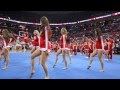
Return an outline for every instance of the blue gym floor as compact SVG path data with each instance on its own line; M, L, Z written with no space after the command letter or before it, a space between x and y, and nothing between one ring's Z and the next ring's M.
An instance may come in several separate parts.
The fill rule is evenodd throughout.
M105 71L106 72L100 72L101 67L97 55L95 58L92 64L92 66L89 71L86 69L88 65L89 61L89 59L84 56L79 54L75 56L73 54L72 59L72 64L69 64L69 60L67 55L68 67L68 69L66 70L62 70L64 63L62 63L62 55L59 55L59 59L56 67L54 68L53 69L53 64L55 60L55 53L51 53L49 58L48 59L47 64L48 66L50 79L120 79L120 56L114 55L112 61L105 61L104 59ZM0 61L0 79L30 79L30 71L31 65L30 58L30 54L31 53L27 52L22 53L24 52L12 53L11 51L10 55L10 59L9 68L6 70L2 70L2 69L4 65L4 60ZM35 61L36 62L35 67L35 73L31 79L44 79L45 74L41 65L38 64L38 58L36 58Z

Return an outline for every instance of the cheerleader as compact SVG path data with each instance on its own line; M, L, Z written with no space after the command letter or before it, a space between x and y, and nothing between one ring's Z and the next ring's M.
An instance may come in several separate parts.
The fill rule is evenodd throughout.
M32 43L33 46L31 50L31 55L38 47L39 49L39 45L40 41L39 43L40 35L40 34L38 30L34 30L33 35L34 33L34 37ZM40 64L40 59L41 57L39 55L39 63L37 64Z
M72 62L70 50L70 39L67 39L66 42L66 53L68 56L70 61L70 65Z
M1 49L0 52L1 50L0 55L0 61L2 58L2 54L4 56L5 60L5 64L4 68L1 68L5 70L8 68L9 60L9 53L7 45L8 46L9 45L10 37L9 33L7 29L3 29L2 34L2 36L0 36L1 41L0 39L2 45Z
M56 54L56 58L55 62L53 66L53 68L57 65L58 57L58 55L62 53L63 59L63 60L65 64L64 69L63 67L64 70L67 69L67 65L66 56L66 42L67 34L67 30L64 28L62 28L61 31L62 36L60 38L60 48L57 52Z
M86 37L84 44L85 52L86 58L90 57L89 56L89 47L88 38Z
M54 51L57 52L59 45L57 41L56 40L55 45Z
M79 46L80 55L82 55L82 46L83 46L81 42L80 41Z
M94 50L94 46L95 46L94 42L91 38L87 39L89 40L89 53L88 57L90 57L91 54Z
M109 57L108 59L109 47L108 40L106 39L104 39L104 52L103 52L105 55L106 56L105 59L106 60L108 61Z
M16 40L16 42L15 49L17 53L21 48L22 50L22 45L20 43L20 37L18 36Z
M96 48L93 52L90 57L90 62L87 69L89 69L91 66L95 55L98 54L98 57L101 64L101 70L99 71L104 72L104 65L102 57L103 49L104 51L103 39L101 31L98 27L95 31L96 43Z
M31 55L39 46L39 40L40 34L38 30L34 30L33 35L34 33L34 37L32 42L33 46L31 51Z
M51 33L52 35L51 30L48 19L46 18L48 17L43 16L40 20L41 26L40 33L40 37L39 41L40 43L39 48L36 49L31 55L31 67L32 65L31 72L31 76L35 73L34 68L34 58L40 55L41 55L41 64L44 70L45 74L45 79L49 79L48 68L46 64L47 59L49 55L48 48L49 48L48 41L51 37Z
M74 55L77 55L77 50L78 44L75 40L73 44L73 49Z
M108 40L109 48L108 59L111 60L112 60L113 52L113 50L115 46L114 44L115 42L113 39L108 36Z
M29 42L28 34L26 33L24 33L24 41L23 48L24 52L26 52L26 48Z
M73 51L73 43L71 41L70 46L70 53L72 57Z

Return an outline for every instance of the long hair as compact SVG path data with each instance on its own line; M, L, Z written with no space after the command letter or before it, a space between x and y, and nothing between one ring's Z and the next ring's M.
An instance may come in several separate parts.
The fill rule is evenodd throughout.
M66 28L62 28L61 31L62 36L63 35L67 35L67 32Z
M100 28L96 28L95 31L95 35L99 37L102 35L102 32Z
M44 31L46 26L47 26L47 30L49 30L51 36L52 31L51 33L51 31L50 24L49 26L49 21L47 17L43 16L40 20L41 25L40 30L40 35L44 36L45 35L45 31ZM50 35L49 39L51 37Z
M47 17L43 16L40 20L41 25L39 29L39 31L43 31L46 26L49 26L49 22Z
M43 16L40 20L41 25L40 29L42 30L45 26L49 26L49 21L47 17Z
M10 41L10 37L9 32L7 29L3 29L2 33L3 35L3 37L6 41Z

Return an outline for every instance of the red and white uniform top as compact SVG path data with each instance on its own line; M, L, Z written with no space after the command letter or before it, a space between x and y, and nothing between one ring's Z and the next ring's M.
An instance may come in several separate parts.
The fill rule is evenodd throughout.
M59 46L58 42L55 42L55 47L57 50Z
M96 48L96 49L100 49L104 50L104 48L103 37L101 36L98 38L97 36L96 41L96 46L95 44Z
M75 41L73 44L73 49L77 49L78 43Z
M94 47L94 41L90 41L89 44L89 48L92 50L94 50L95 45Z
M89 48L89 43L88 42L84 42L84 46L85 50L88 50Z
M70 50L73 50L73 46L74 45L70 44Z
M104 42L104 50L109 50L109 47L108 42Z
M65 50L66 46L66 38L68 38L64 35L63 34L60 38L60 48L64 48Z
M49 44L48 46L49 42L48 40L50 39L51 35L51 31L49 26L46 26L43 30L40 35L39 44L40 42L39 46L42 51L44 51L48 50Z
M32 42L33 46L39 46L39 36L36 35L35 34Z
M52 49L51 44L50 40L49 42L48 40L48 50L51 50Z
M15 41L15 36L13 35L10 36L10 42L9 40L10 45L14 45L16 40Z
M24 36L24 42L27 43L29 42L29 40L28 36Z
M65 46L67 50L70 50L71 46L70 47L70 43L66 43L66 46Z
M79 50L81 50L82 46L82 44L79 44Z
M111 49L112 51L113 46L115 42L113 39L109 39L108 42L110 51Z
M4 41L4 46L2 47L7 48L9 45L9 41L5 40Z

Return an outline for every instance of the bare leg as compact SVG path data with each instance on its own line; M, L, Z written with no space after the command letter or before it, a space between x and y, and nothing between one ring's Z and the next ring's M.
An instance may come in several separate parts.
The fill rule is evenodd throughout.
M34 46L31 51L31 55L36 49Z
M34 68L34 58L40 55L40 49L39 51L38 49L34 51L31 56L31 66L32 64L31 73L31 78L34 73L35 73Z
M3 53L5 60L5 66L1 69L6 70L8 68L9 60L9 54L7 53L9 53L8 49L4 49L3 52Z
M49 79L48 71L48 67L47 67L46 63L48 56L48 52L46 52L42 51L41 57L42 63L41 63L45 73L45 79Z
M93 52L90 57L90 62L87 69L89 69L90 68L92 63L94 59L94 57L97 53L97 50L93 51Z
M59 49L56 54L56 58L55 62L53 66L53 69L56 65L58 60L58 55L62 53L62 51L63 50Z
M106 60L108 60L108 51L103 51L103 52L105 55Z
M72 61L70 54L70 50L67 50L67 52L70 62L71 65Z
M102 50L98 50L98 57L101 64L101 70L99 71L104 72L104 64L102 58L102 52L103 54Z
M62 50L62 54L65 65L63 69L65 69L63 70L67 69L67 65L66 56L66 50Z
M39 57L39 63L38 63L40 66L41 62L41 54Z

